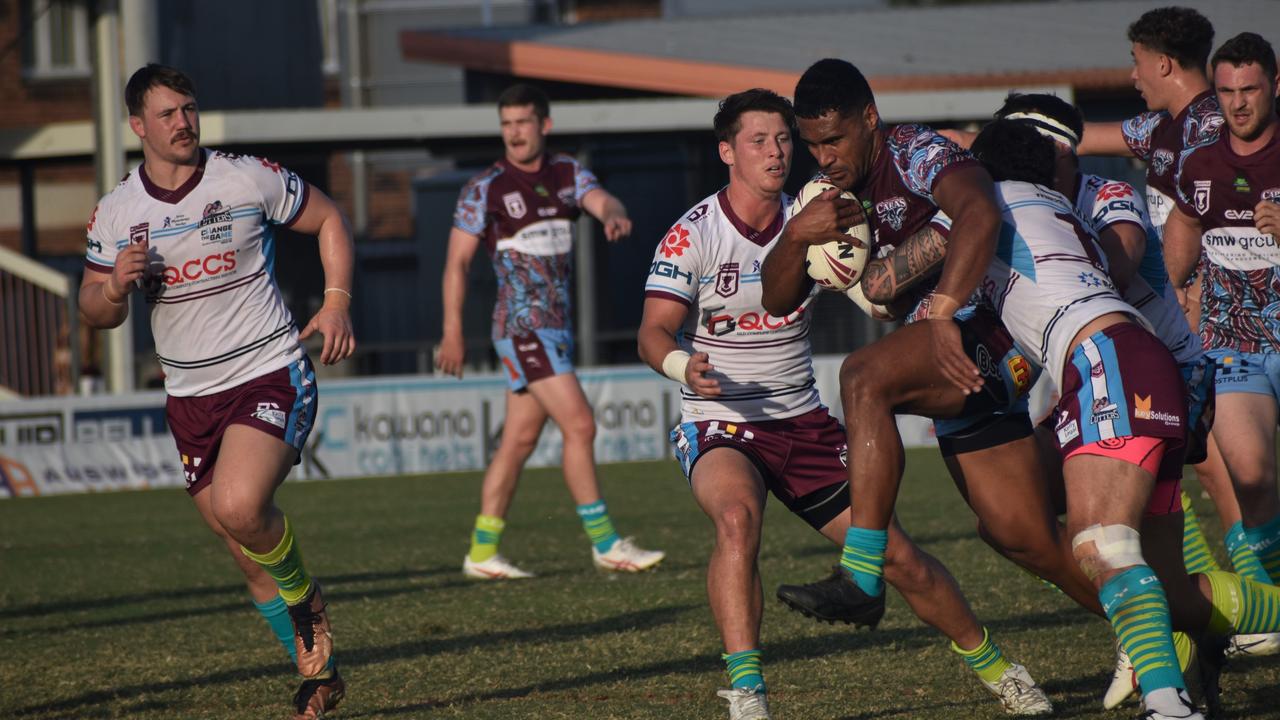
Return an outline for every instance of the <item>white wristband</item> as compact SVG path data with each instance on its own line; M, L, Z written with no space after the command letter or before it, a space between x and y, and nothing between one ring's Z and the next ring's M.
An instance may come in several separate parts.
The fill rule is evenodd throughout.
M854 285L845 291L845 295L856 305L872 318L879 319L891 316L887 309L883 306L875 304L868 300L865 295L860 282Z
M673 380L682 384L686 384L686 370L691 358L690 354L685 351L677 349L670 352L664 359L662 365L662 370L665 375Z
M324 294L331 292L337 292L341 293L345 295L350 299L352 299L352 293L345 289L337 287L331 287L324 290Z

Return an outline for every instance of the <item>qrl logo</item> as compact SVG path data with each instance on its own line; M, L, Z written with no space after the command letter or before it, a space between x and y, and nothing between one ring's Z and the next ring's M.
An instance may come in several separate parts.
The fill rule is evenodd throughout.
M191 259L178 266L166 266L164 272L164 281L167 287L194 281L232 271L236 268L236 250L230 250L225 252L212 254L201 258Z

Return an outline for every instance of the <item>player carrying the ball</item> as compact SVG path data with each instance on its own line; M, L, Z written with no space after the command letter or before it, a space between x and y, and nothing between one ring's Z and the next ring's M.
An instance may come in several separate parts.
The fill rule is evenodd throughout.
M779 239L788 199L782 192L792 158L794 116L789 102L769 91L756 89L727 97L714 121L721 159L729 166L729 186L698 204L672 227L658 247L649 274L639 341L639 354L650 366L682 384L682 422L671 435L696 501L716 527L716 544L708 567L707 584L711 607L723 641L732 688L719 694L729 700L731 720L769 718L759 639L763 600L757 561L766 495L770 492L813 528L837 544L844 538L850 522L845 431L821 403L815 388L808 340L810 291L797 310L778 317L761 308L760 264ZM1006 660L969 608L954 579L936 559L922 552L893 521L885 574L920 618L942 631L1012 714L1029 715L1051 712L1051 704L1023 667ZM883 603L850 621L874 626L883 614Z

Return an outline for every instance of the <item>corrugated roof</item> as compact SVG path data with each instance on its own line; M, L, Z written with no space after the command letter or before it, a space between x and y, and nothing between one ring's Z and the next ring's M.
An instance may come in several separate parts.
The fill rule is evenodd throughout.
M551 79L654 89L637 63L659 61L666 64L654 70L658 76L674 76L671 92L706 92L689 86L689 74L714 73L724 69L754 72L776 87L822 57L842 57L858 65L879 89L995 85L1015 83L1065 83L1080 87L1126 87L1130 61L1126 27L1146 10L1171 3L1146 0L1093 0L1089 1L860 10L732 17L640 20L570 26L522 26L426 33L407 31L401 39L407 57ZM1234 0L1230 2L1178 0L1178 4L1197 8L1215 24L1216 43L1249 29L1280 44L1280 4L1273 0ZM535 66L535 74L522 72L521 64ZM640 76L643 84L635 85L630 75Z

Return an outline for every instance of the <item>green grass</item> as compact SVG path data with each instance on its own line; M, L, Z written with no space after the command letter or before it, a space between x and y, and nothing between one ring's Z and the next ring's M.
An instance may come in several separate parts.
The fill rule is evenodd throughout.
M710 524L696 508L674 462L608 466L600 474L618 529L670 554L660 570L641 576L602 576L592 569L586 541L557 471L527 472L504 537L503 552L540 576L511 585L466 582L459 569L478 502L478 474L287 484L278 498L295 523L310 570L324 581L349 694L336 718L727 718L715 690L725 686L720 644L705 603L704 570L712 539ZM238 574L181 490L0 501L0 718L286 718L295 680L285 655L251 607ZM766 672L776 717L785 719L1005 718L938 634L921 624L892 592L887 617L874 633L818 624L783 609L771 596L777 583L817 579L839 556L834 549L775 502L770 504L761 559L768 601L763 633ZM973 519L948 482L935 452L912 451L900 509L904 524L920 543L951 567L998 643L1042 682L1063 718L1130 718L1135 712L1102 713L1100 701L1113 661L1110 628L1002 560L975 537ZM1227 717L1280 718L1279 658L1235 662L1224 679ZM1197 502L1202 517L1213 517L1209 505Z

